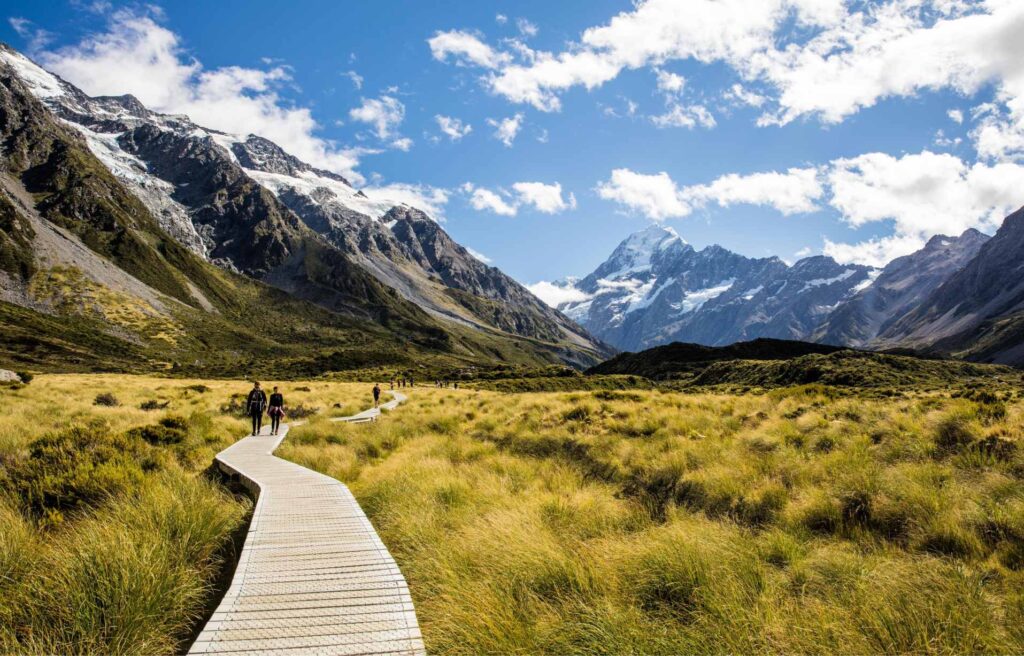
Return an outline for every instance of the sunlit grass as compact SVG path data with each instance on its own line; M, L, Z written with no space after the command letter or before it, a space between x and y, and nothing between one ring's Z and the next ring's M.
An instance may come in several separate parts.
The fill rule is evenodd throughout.
M375 424L350 426L318 421L295 430L278 454L348 482L398 561L410 585L429 650L433 653L1018 653L1024 650L1024 482L1024 460L1018 447L1024 420L1019 394L974 400L926 394L889 398L836 397L819 388L798 388L757 396L612 391L526 394L416 389L407 404Z
M251 386L247 381L176 380L136 376L96 375L39 375L27 386L0 387L4 419L0 424L0 653L166 654L180 652L209 602L214 580L229 554L230 535L244 522L251 501L231 494L207 471L215 454L249 431L249 423L232 409ZM359 411L368 403L370 386L312 382L280 384L288 405L319 409L313 417Z

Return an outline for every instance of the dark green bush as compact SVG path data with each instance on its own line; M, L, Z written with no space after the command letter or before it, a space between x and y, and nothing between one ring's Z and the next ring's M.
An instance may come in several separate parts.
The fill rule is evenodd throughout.
M74 425L66 429L45 435L30 444L27 458L12 469L11 483L17 496L26 505L29 512L38 517L46 515L57 518L63 513L97 505L111 496L137 488L141 483L147 462L145 445L132 435L112 433L105 422L93 422L86 425Z
M116 407L120 405L120 403L116 397L112 393L106 392L96 396L94 400L94 405L109 407Z
M147 411L151 411L164 409L168 407L170 402L168 401L160 402L154 399L150 399L141 403L139 407L143 410Z
M34 375L32 373L21 371L15 374L20 378L22 383L27 385L34 379Z
M142 440L152 445L160 445L181 444L187 437L187 424L184 418L173 416L162 418L158 424L134 428L129 431L129 435L133 438Z

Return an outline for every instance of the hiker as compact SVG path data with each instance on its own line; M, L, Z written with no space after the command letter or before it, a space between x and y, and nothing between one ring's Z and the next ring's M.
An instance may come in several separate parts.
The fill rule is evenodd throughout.
M246 405L246 411L252 419L252 436L258 435L262 427L262 417L267 405L267 397L265 393L261 388L260 383L256 381L253 388L248 395Z
M393 378L390 382L390 389L393 390L394 390L395 386L395 382Z
M374 404L374 408L377 408L379 406L379 402L381 391L379 384L375 383L372 391L373 393Z
M280 427L280 423L285 414L284 407L283 395L278 391L278 387L274 385L272 393L269 398L269 402L268 415L271 419L271 435L277 435Z

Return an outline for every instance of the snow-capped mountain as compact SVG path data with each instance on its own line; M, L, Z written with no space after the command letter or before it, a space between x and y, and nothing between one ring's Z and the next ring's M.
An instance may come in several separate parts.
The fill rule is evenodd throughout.
M720 345L762 337L805 340L818 325L846 299L870 283L875 271L861 265L841 265L826 257L806 258L789 267L778 258L748 258L715 245L697 251L670 228L654 226L626 238L593 273L577 281L560 283L575 289L583 299L563 304L559 309L602 339L624 350L637 350L675 341Z
M306 164L268 140L252 135L232 135L198 126L187 117L153 113L132 96L92 97L44 70L16 51L0 45L0 68L7 67L53 113L82 136L92 152L149 211L165 231L201 258L227 269L243 273L334 310L360 313L358 301L370 293L363 274L442 321L498 335L509 334L543 342L542 349L582 365L608 351L572 322L544 304L500 270L486 266L448 236L435 220L385 193L358 191L344 177Z

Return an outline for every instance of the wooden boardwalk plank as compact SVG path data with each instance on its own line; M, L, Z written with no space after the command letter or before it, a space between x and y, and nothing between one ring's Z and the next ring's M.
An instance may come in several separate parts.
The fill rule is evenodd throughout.
M405 578L349 490L341 482L271 455L289 431L285 424L277 437L265 433L240 440L217 455L216 461L224 472L235 475L258 496L249 530L232 582L213 615L189 650L189 654L304 653L329 654L426 654ZM333 421L365 422L379 419L382 410L372 409ZM391 392L394 398L380 407L390 410L406 399L401 393Z

